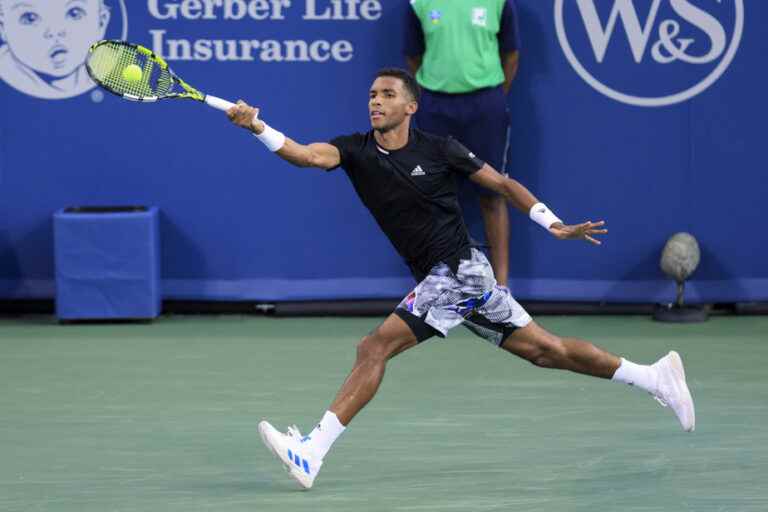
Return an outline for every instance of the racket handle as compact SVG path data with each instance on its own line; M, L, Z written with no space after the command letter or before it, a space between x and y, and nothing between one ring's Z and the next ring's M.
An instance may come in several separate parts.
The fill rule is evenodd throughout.
M210 106L214 108L219 110L226 111L235 106L235 104L221 98L213 96L207 95L205 98L205 103Z

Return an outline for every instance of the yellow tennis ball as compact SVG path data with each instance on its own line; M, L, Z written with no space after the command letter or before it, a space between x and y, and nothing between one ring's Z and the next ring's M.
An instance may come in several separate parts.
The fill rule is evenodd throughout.
M123 79L130 82L134 82L139 81L142 77L142 69L138 66L134 64L126 66L122 72Z

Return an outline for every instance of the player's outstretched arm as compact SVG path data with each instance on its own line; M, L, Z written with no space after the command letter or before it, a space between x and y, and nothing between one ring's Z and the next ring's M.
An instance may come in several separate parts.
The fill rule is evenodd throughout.
M485 164L482 168L470 176L471 180L506 197L509 202L520 211L527 214L534 205L540 201L525 187L515 180L507 177L499 173L489 164Z
M326 169L330 169L339 165L341 157L337 148L331 144L323 143L314 143L307 145L300 144L271 128L258 117L259 109L251 106L241 100L227 112L227 116L234 124L252 132L272 151L285 160L299 167L316 167Z
M585 240L596 245L602 244L595 236L605 234L609 231L604 228L605 222L601 220L597 222L588 221L577 225L567 225L552 212L545 204L541 202L523 185L517 181L502 175L486 163L480 170L470 176L473 181L506 197L510 203L522 212L526 214L534 221L546 229L555 237L565 240L570 239Z

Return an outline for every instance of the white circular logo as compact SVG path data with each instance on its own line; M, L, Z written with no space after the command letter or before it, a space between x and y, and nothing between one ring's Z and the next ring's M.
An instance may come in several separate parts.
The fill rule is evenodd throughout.
M28 95L45 99L61 99L75 97L92 89L95 85L90 79L85 68L85 62L90 44L105 38L115 38L126 39L128 31L127 12L124 0L0 0L0 78L12 87Z
M555 0L554 15L558 40L570 64L583 80L600 93L619 102L642 107L659 107L683 102L701 93L719 79L729 66L739 47L743 31L744 17L744 0L643 0L636 5L635 0L568 0Z

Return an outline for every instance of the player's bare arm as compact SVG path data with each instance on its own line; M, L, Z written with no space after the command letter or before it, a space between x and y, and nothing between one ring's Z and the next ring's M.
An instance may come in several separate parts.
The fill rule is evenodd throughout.
M306 145L301 144L285 136L284 144L275 153L285 160L299 167L315 167L325 169L330 169L339 165L341 157L337 148L331 144L323 143L314 143ZM227 111L227 115L234 124L252 132L257 135L263 134L267 125L258 117L259 109L251 106L241 100L236 105Z
M497 171L489 164L485 164L480 170L471 175L470 179L476 183L500 194L506 197L511 204L525 214L529 212L531 207L539 201L527 188L515 180L504 176Z
M525 186L513 179L503 176L486 163L482 168L470 177L473 181L506 197L510 203L523 213L534 217L537 212L533 211L534 206L542 204ZM575 225L567 225L552 215L551 218L553 222L545 226L552 235L559 239L585 240L598 246L602 243L595 236L606 234L608 230L604 228L605 221L593 222L589 221Z

